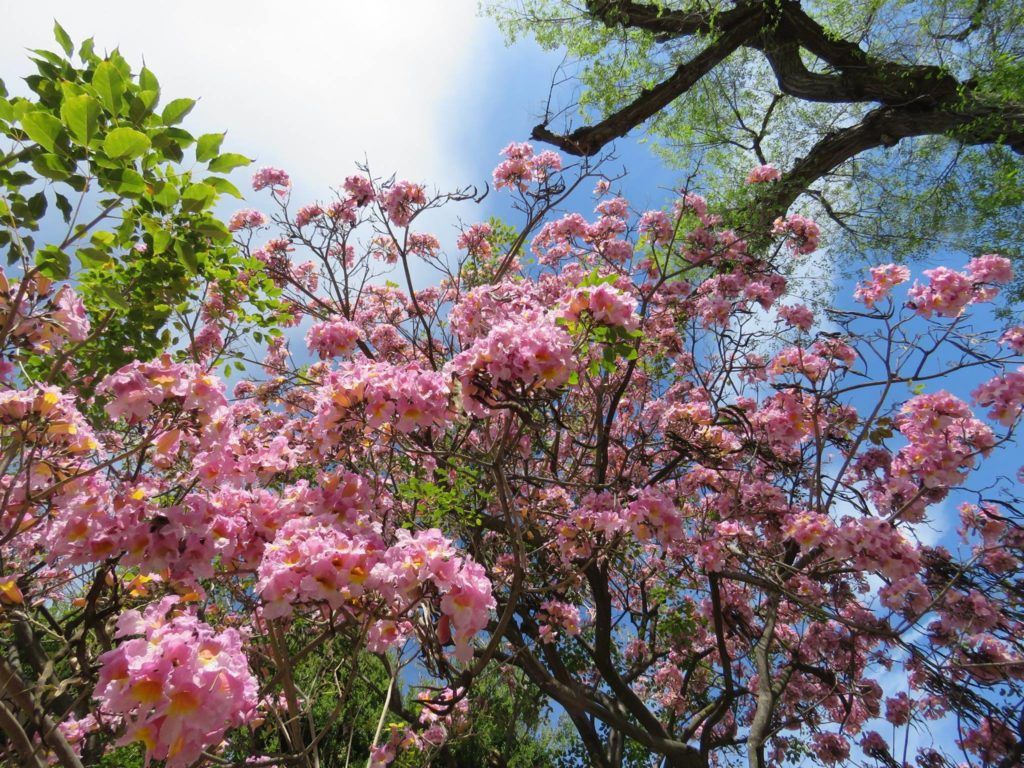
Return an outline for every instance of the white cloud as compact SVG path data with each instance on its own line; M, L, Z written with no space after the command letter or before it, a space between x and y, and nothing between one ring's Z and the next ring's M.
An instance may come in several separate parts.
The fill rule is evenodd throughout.
M186 125L195 133L228 129L225 148L255 156L258 164L283 166L294 176L303 195L318 195L353 171L353 162L368 157L375 171L386 176L393 172L446 188L474 181L473 163L460 155L459 134L451 129L463 109L482 91L495 34L476 13L476 0L389 0L321 2L294 0L288 2L197 0L161 3L132 0L21 2L0 0L0 14L5 19L6 44L0 51L0 74L14 91L16 78L29 73L26 48L55 47L51 32L55 16L76 42L93 35L99 51L118 48L135 67L143 60L160 78L164 100L185 96L202 99Z

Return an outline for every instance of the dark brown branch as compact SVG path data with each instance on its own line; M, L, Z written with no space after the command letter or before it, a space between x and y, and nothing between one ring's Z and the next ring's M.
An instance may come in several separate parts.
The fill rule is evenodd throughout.
M821 138L754 207L768 221L783 213L802 192L846 161L871 148L892 146L908 136L947 135L966 145L1004 143L1016 152L1024 155L1024 105L991 102L976 91L973 81L960 81L942 67L904 64L872 57L855 43L833 37L794 0L781 0L775 3L744 2L715 18L697 12L665 11L653 5L611 0L593 0L586 5L590 14L610 27L638 29L673 38L707 35L709 41L702 51L676 69L673 75L599 122L564 135L553 133L546 124L535 127L533 138L551 143L571 154L590 155L662 111L740 47L760 51L771 66L782 91L795 98L821 103L876 103L880 105L857 124ZM827 72L810 71L800 56L802 50L813 54L829 68Z
M573 155L592 156L613 140L621 137L665 108L695 85L699 80L756 34L763 24L764 16L759 7L746 6L727 15L731 18L720 25L720 32L714 42L691 60L678 66L674 74L654 88L645 90L632 102L596 125L580 129L563 136L550 131L545 124L536 126L531 134L534 139L550 143Z

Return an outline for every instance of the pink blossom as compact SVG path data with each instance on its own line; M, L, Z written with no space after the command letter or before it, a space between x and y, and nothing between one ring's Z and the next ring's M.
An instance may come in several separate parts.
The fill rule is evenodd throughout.
M375 199L376 194L371 180L363 176L354 175L346 178L343 187L350 197L358 207L364 206L371 202Z
M580 624L581 620L579 609L575 606L558 600L547 600L541 603L538 620L541 625L540 634L542 642L552 642L557 638L560 630L570 637L580 634L581 630Z
M94 693L103 713L125 717L127 725L124 742L141 741L145 745L147 759L166 760L167 768L181 768L196 762L202 751L219 743L227 729L243 725L253 716L257 703L258 684L249 669L239 633L233 629L216 632L190 612L169 616L178 598L166 598L142 612L128 611L119 617L117 637L123 641L115 649L100 656L100 674ZM143 636L135 639L124 639L133 635Z
M516 319L496 324L485 338L479 340L452 360L448 368L460 383L462 405L468 413L483 417L487 413L483 406L500 400L528 395L538 389L556 389L567 381L571 373L572 357L572 342L567 333L553 323L553 319L537 313Z
M635 298L605 283L595 286L581 287L574 290L568 299L563 316L568 319L575 320L579 318L581 312L588 312L595 321L611 326L632 330L638 326L639 318L636 314L637 302Z
M746 182L749 184L777 181L781 178L781 172L771 164L758 165L750 171L746 178Z
M990 407L988 417L1006 426L1012 426L1019 416L1024 405L1024 366L1016 370L993 378L982 384L972 392L972 397L977 404L983 407Z
M259 169L253 174L252 181L252 186L255 191L259 191L265 188L270 187L273 192L280 195L284 194L291 188L292 183L288 174L283 170L271 167L264 167Z
M309 330L306 336L306 343L308 348L319 355L320 359L326 359L332 357L345 356L354 350L361 334L358 326L343 318L315 323Z
M854 298L868 307L872 307L878 302L888 296L893 287L909 280L910 272L905 266L893 264L887 264L870 268L871 279L866 283L858 284L854 294Z
M69 285L64 285L59 290L53 300L56 310L53 315L54 321L61 326L69 339L74 342L80 342L86 340L90 333L90 324L84 303L75 291Z
M1001 337L999 342L1010 347L1013 351L1019 355L1024 355L1024 326L1016 326L1008 329Z
M485 259L491 257L492 247L488 239L493 234L490 224L482 223L473 225L461 233L456 243L457 247L466 251L477 259Z
M256 229L265 226L268 222L267 218L262 212L249 208L237 210L231 217L228 224L229 231L233 232L243 229Z
M932 313L945 317L956 317L975 299L975 288L973 280L964 274L942 266L929 270L925 270L923 274L930 279L926 286L915 283L908 293L910 305L923 317L931 317Z
M427 201L423 186L406 180L401 180L394 183L384 194L382 204L391 222L397 226L404 227L410 223L418 207L425 205Z
M773 224L772 233L778 235L787 235L787 246L791 251L802 255L814 252L819 247L820 227L812 220L799 214L793 214L784 218L780 217Z
M970 260L965 269L974 281L984 283L1004 284L1012 281L1013 277L1012 263L1007 258L994 254L986 254Z
M299 208L295 216L295 226L301 229L325 213L323 209L319 204L309 204Z
M672 241L675 233L673 224L664 212L651 210L644 213L640 218L638 228L640 233L647 233L652 243L656 245L664 245Z
M789 325L803 331L807 331L812 327L814 320L814 312L804 305L800 304L798 305L778 307L778 316Z

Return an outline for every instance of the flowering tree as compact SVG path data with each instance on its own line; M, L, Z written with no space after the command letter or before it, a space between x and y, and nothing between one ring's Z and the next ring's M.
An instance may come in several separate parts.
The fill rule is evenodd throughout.
M637 212L588 166L563 169L558 155L513 143L493 176L526 220L513 236L481 223L463 228L452 255L418 226L427 211L468 198L360 171L324 202L293 201L287 173L264 167L252 178L266 205L240 211L229 222L245 270L275 286L287 315L265 338L265 357L229 389L212 366L244 349L232 334L246 297L214 287L204 293L188 344L85 383L71 369L63 386L19 364L28 357L52 359L93 332L74 285L45 277L26 262L2 283L0 446L3 454L0 583L0 747L13 765L83 767L127 743L168 767L427 763L472 727L486 674L534 686L566 713L584 764L695 766L797 762L903 765L911 728L946 732L915 755L920 765L1017 765L1024 754L1020 582L1024 538L1013 480L983 473L1012 437L1024 403L1024 328L990 331L972 319L1011 277L1008 260L989 254L912 279L903 266L881 265L857 288L854 308L818 315L792 300L786 267L818 247L818 226L798 215L775 221L770 250L751 249L692 193L683 193L664 211ZM586 180L596 182L594 215L566 211ZM356 732L362 696L374 703L369 734ZM772 168L760 168L749 183L776 184ZM425 288L412 279L425 266L438 274Z

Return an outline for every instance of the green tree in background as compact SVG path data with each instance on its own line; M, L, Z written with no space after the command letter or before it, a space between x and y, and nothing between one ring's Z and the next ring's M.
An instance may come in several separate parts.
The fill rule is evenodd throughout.
M857 3L778 0L629 2L625 0L499 0L488 7L510 38L530 33L544 48L564 48L579 65L580 107L586 126L573 128L551 113L532 135L573 154L591 155L638 128L657 138L657 151L703 188L725 189L718 199L736 213L736 223L757 230L798 203L832 226L830 245L847 255L925 256L943 247L996 250L1020 259L1022 252L1020 221L1024 199L1021 154L1024 150L1024 5L1013 0L872 0ZM771 162L783 173L778 183L740 190L721 181L742 178L753 166Z
M83 371L105 373L136 357L149 360L170 345L189 342L188 331L194 330L195 301L214 284L221 294L233 300L240 327L269 323L276 309L275 289L259 268L240 257L227 228L212 212L220 195L242 196L224 174L251 161L240 154L221 152L223 133L194 136L180 125L196 103L192 98L179 98L163 102L158 78L144 66L136 74L117 51L100 57L89 39L78 48L76 65L73 44L58 23L54 31L63 53L40 50L31 52L37 72L25 78L31 97L11 97L0 81L0 258L23 275L63 280L73 275L91 320L93 333L65 355ZM167 325L177 321L178 338Z

